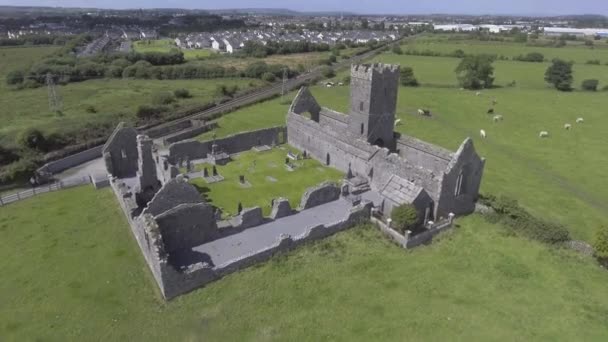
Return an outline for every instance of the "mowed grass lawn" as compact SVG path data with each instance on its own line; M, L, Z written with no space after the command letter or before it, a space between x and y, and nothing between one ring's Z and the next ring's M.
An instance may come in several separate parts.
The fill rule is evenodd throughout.
M486 194L505 195L518 199L529 210L548 219L566 224L576 238L590 241L598 226L608 221L605 214L608 210L608 189L605 185L604 174L608 164L608 157L604 151L608 141L604 128L608 123L608 117L605 110L608 106L608 97L605 92L560 92L545 84L543 78L548 63L532 63L508 61L495 61L496 89L482 91L480 97L469 91L459 90L454 70L460 61L455 58L409 56L386 53L376 57L376 61L413 67L416 76L423 86L416 88L400 87L397 117L403 120L396 130L445 147L455 151L466 137L472 137L480 154L487 159L481 191ZM218 137L238 132L284 124L292 93L283 100L275 99L231 113L219 119ZM349 86L329 88L317 86L311 89L321 105L344 112L348 111ZM586 78L598 78L602 86L608 84L608 66L575 64L574 68L575 88ZM504 116L504 121L495 124L487 113L495 98L498 102L494 111ZM429 108L434 116L428 118L415 115L417 108ZM550 139L538 139L540 130L550 131ZM489 137L485 140L480 140L479 129L484 129ZM565 123L573 124L573 130L567 132L563 127ZM585 124L574 124L577 117L585 118ZM208 132L198 139L208 140L212 133ZM517 81L515 87L505 87L513 80Z
M226 165L217 167L218 173L225 178L222 182L209 184L202 178L191 180L203 193L209 202L223 210L224 217L238 214L238 202L242 204L243 208L261 207L265 216L269 215L271 211L271 200L281 197L288 199L292 208L297 208L306 189L326 181L337 181L341 179L343 174L335 169L324 166L315 160L310 159L291 161L296 167L293 171L288 171L284 164L288 151L297 154L301 152L289 145L281 145L269 151L261 152L250 151L231 156L233 160ZM250 183L251 187L243 187L238 180L240 175L245 176L246 181ZM198 164L195 169L201 170L206 166L211 176L212 172L212 165L204 164Z
M237 273L169 302L162 300L111 190L96 190L88 186L38 196L0 209L0 269L3 275L0 285L0 335L3 341L55 340L118 340L139 341L172 340L240 341L245 340L493 340L602 341L608 339L608 298L605 294L608 274L588 258L509 235L503 228L488 224L476 215L458 221L459 227L429 247L406 251L390 243L374 228L362 226Z
M134 42L133 47L135 51L143 53L148 52L168 52L174 49L178 49L174 41L170 39L161 39L157 40L143 40ZM214 53L211 49L180 49L180 51L184 53L184 58L188 60L193 60L199 58L207 57Z

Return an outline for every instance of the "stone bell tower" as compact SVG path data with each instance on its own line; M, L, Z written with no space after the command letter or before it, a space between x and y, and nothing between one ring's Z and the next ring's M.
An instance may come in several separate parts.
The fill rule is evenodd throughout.
M370 143L393 150L395 149L395 143L393 131L394 127L396 107L400 73L398 65L380 64L372 64L352 65L351 70L351 91L350 100L349 131Z

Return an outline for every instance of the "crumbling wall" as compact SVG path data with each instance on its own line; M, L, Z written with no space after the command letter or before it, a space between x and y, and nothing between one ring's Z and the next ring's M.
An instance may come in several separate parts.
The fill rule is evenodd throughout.
M174 163L178 160L187 158L190 160L205 158L211 152L211 148L214 142L218 145L219 149L229 154L237 153L249 150L254 147L260 145L267 145L280 144L286 142L286 128L281 126L241 133L223 138L201 142L197 141L185 141L172 144L169 147L170 160Z
M293 211L288 200L284 198L279 198L274 200L270 216L270 218L274 220L280 218L291 215Z
M167 182L155 195L144 210L144 213L147 213L153 216L159 215L181 204L202 203L203 199L197 189L186 181L182 176L178 176L178 177Z
M439 174L445 171L449 162L452 158L452 153L444 148L407 136L401 136L397 142L398 155L412 164L420 166Z
M447 169L444 174L439 197L437 204L437 212L436 217L446 217L450 212L458 215L473 213L475 209L475 202L479 194L479 190L485 164L485 160L478 155L470 138L467 138L461 145L450 162ZM459 182L460 177L461 190L457 192L457 186Z
M341 192L340 187L333 183L329 182L325 182L313 188L308 188L302 197L299 209L302 210L309 209L313 207L327 203L339 199Z
M249 228L261 225L264 221L262 210L260 207L256 207L252 208L247 208L242 210L240 214L235 218L238 223L235 228L240 230Z
M180 250L194 247L217 238L218 234L217 225L213 214L213 209L210 205L203 203L188 203L181 204L155 217L160 230L165 249L169 253Z
M107 171L112 176L120 178L131 177L136 175L138 168L138 161L139 155L137 145L137 131L131 127L125 127L125 123L120 123L110 137L103 147L102 152Z

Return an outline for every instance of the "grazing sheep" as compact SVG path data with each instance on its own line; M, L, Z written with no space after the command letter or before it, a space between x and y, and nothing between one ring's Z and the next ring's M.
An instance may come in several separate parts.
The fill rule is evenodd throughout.
M541 138L545 138L549 137L549 132L545 131L541 131L539 134L540 139Z
M481 94L481 92L476 92L476 96L480 96Z
M564 125L564 127L566 130L570 130L571 128L571 124L567 123Z
M418 115L425 115L425 114L424 110L420 109L417 110Z
M494 123L495 122L498 122L503 120L503 116L501 115L495 115L493 118Z
M493 105L495 105L499 102L495 99L493 99L492 102Z
M488 108L487 114L494 114L494 108L490 108L489 110Z
M397 126L401 124L401 119L397 119L395 122L395 126Z
M580 117L576 119L576 123L579 124L584 122L584 119L581 117Z
M480 136L483 140L484 139L486 138L486 134L485 130L481 129L480 132Z

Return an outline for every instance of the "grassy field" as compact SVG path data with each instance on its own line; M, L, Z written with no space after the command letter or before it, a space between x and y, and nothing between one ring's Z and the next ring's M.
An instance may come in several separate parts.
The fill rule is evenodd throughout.
M570 45L562 48L544 47L529 46L523 43L516 43L502 42L504 43L476 41L471 40L455 41L417 40L411 40L401 47L405 50L414 50L423 51L427 50L444 53L451 53L459 49L472 54L493 54L505 56L510 58L532 52L538 52L543 54L546 60L550 60L554 58L560 58L566 60L571 60L578 64L583 64L590 60L599 60L603 64L608 64L608 45L605 40L595 41L594 47L582 46L574 46Z
M272 150L260 153L252 151L246 152L233 156L233 161L224 166L217 166L218 173L226 179L220 183L207 184L205 180L199 178L192 181L205 195L208 201L214 205L221 208L225 216L237 215L237 208L239 201L246 208L260 206L267 217L271 212L271 200L281 197L288 199L292 208L297 208L305 190L326 180L337 181L341 179L343 174L332 168L325 167L313 159L295 161L296 169L290 172L284 166L287 152L300 153L298 150L287 145L282 145ZM243 175L252 187L244 188L239 184L239 175ZM206 167L211 175L212 166L204 164L195 165L199 171Z
M400 340L538 340L555 341L590 340L607 340L608 298L605 293L608 274L587 258L515 237L475 216L457 221L460 227L431 246L407 252L391 244L373 228L363 226L300 249L286 257L275 257L269 262L229 276L204 288L166 303L162 299L110 189L96 190L88 186L45 195L0 208L0 266L4 278L0 285L0 335L3 341L43 340L127 340L131 341L172 340L242 341L247 340Z
M180 100L178 106L183 107L209 102L213 99L216 86L220 84L237 85L242 89L263 85L261 80L240 78L235 79L187 80L173 80L169 81L151 80L111 79L90 80L58 87L63 103L63 109L60 115L49 110L46 86L34 89L12 90L5 86L4 78L9 71L28 64L52 52L54 48L49 48L12 48L0 49L0 55L5 53L7 62L0 65L0 76L2 80L0 87L0 118L3 123L0 127L0 143L9 145L13 143L17 134L29 127L35 127L49 132L62 131L75 131L87 124L106 122L116 123L122 120L135 123L135 113L139 105L152 104L154 95L159 92L185 88L189 90L192 98ZM86 110L89 106L93 106L96 112L92 113Z
M454 58L410 56L387 53L376 57L377 61L412 66L422 88L400 88L397 114L404 124L397 127L398 131L432 142L453 150L468 136L473 137L478 150L487 160L481 191L488 194L504 194L518 199L526 208L539 215L566 224L577 238L590 240L599 225L607 221L605 214L608 210L608 188L604 186L603 175L608 163L608 157L602 152L608 141L603 128L608 122L604 109L608 107L608 98L604 92L593 93L577 91L567 93L559 92L544 83L543 78L547 63L533 63L501 61L495 63L496 84L503 87L484 91L477 97L474 92L459 90L454 72L459 60ZM289 103L275 99L225 115L219 121L218 137L242 131L284 124ZM319 86L311 88L320 104L347 113L349 87L327 88ZM608 84L608 67L576 64L574 68L575 87L585 78L598 78L602 84ZM506 119L497 125L487 113L493 99L497 100L496 112ZM418 108L429 108L434 114L430 119L414 115ZM547 129L552 136L548 139L540 140L537 133ZM563 126L566 122L575 125L573 131L564 131ZM479 129L487 130L488 139L480 140ZM580 125L573 124L578 117L585 117L585 123ZM514 79L517 85L513 88L505 85ZM209 139L211 132L199 138Z
M146 40L138 41L134 42L133 47L136 52L168 52L173 49L178 49L174 41L170 39L161 39L159 40ZM216 53L209 49L180 49L180 51L184 53L184 58L188 60L193 60L210 56L210 55Z

